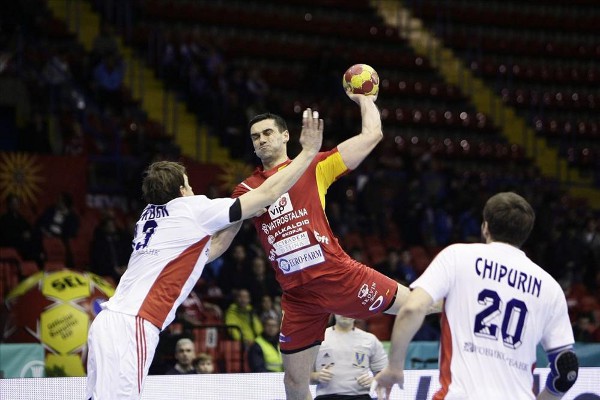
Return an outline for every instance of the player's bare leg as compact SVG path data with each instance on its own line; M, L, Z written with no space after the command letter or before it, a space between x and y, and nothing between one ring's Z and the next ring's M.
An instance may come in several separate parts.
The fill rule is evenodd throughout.
M310 348L293 354L283 354L284 378L284 382L287 400L303 400L312 399L309 388L310 380L310 374L313 368L318 352L320 346L314 346Z
M397 315L401 307L404 303L410 292L409 288L398 283L398 290L395 297L394 302L384 313L393 315ZM443 308L443 301L439 301L434 303L427 312L427 314L440 313Z

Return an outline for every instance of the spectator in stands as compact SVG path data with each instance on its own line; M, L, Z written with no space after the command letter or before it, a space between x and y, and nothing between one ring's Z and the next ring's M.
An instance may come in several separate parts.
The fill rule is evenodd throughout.
M472 202L465 210L458 215L456 230L458 235L457 239L459 242L476 243L480 241L481 235L481 230L479 221L478 210L482 207L476 202Z
M166 375L195 374L197 372L194 366L194 361L196 357L194 342L188 338L182 338L177 341L175 348L175 356L176 362L174 366L165 372Z
M246 345L252 344L258 335L262 333L263 329L262 323L256 314L251 304L251 299L249 291L245 289L238 290L235 298L235 302L230 305L226 311L225 316L225 323L228 325L232 325L236 326L241 330L233 329L229 330L231 337L235 340L243 340Z
M128 263L131 252L131 242L132 238L128 235L119 227L112 211L107 211L94 231L92 241L90 245L90 262L91 271L99 275L110 277L116 285L125 271Z
M176 322L183 323L184 329L204 325L208 325L221 324L223 321L223 313L220 307L215 304L201 300L201 299L193 289L188 296L183 302L177 310L176 315Z
M248 361L251 372L283 372L283 362L279 346L279 331L280 323L278 319L267 316L262 321L264 330L261 334L257 336L255 341L250 347L248 353Z
M280 306L278 309L272 297L268 295L263 295L260 305L257 309L261 321L268 317L276 319L281 321L282 316ZM280 299L280 296L274 296L279 299Z
M42 154L48 154L52 152L52 149L50 141L49 132L48 115L44 113L40 109L36 109L32 112L32 116L24 130L23 134L20 138L23 142L19 144L19 148L26 151Z
M20 198L12 193L7 195L7 209L5 213L0 216L0 246L7 247L11 247L15 248L21 257L26 260L31 260L40 261L41 245L39 241L39 237L34 234L33 227L20 211Z
M261 255L256 255L252 260L252 272L245 286L247 287L253 300L253 307L260 310L263 297L268 296L272 297L274 296L281 295L281 289L274 276L272 269L268 266L265 258Z
M47 87L49 98L49 110L54 111L59 110L67 95L66 92L66 86L71 79L71 72L66 49L57 49L47 61L43 68L42 73L43 80Z
M193 364L195 369L198 374L210 374L214 372L214 365L212 357L207 353L199 353L195 359L194 358Z
M79 228L79 223L80 219L75 210L73 204L73 199L71 194L67 192L61 192L58 196L54 204L46 208L37 221L37 225L44 235L58 237L66 239L71 239L77 236Z
M259 69L255 68L249 69L248 75L246 81L246 87L252 102L257 102L263 105L269 93L269 86L262 76Z
M70 242L77 236L79 228L80 219L75 211L71 194L67 192L63 192L59 194L55 203L45 209L36 222L36 227L39 233L44 236L50 236L60 238L65 246L66 258L65 263L68 268L72 268L74 265L73 255Z
M400 256L395 248L391 247L387 249L385 260L375 265L375 269L383 274L388 276L393 279L399 282L405 280L399 268L400 264Z
M411 283L417 278L417 274L412 257L411 252L407 249L403 249L400 254L400 260L398 268L399 268L400 272L403 277L403 282Z
M375 266L376 269L383 274L386 275L395 280L406 284L410 283L416 279L416 273L412 265L410 252L407 250L402 251L399 255L397 248L391 247L387 249L387 256L384 261Z
M245 287L251 270L250 266L250 262L247 255L246 247L240 242L232 246L232 248L228 252L223 266L221 267L217 281L218 285L225 296L233 294L235 290Z
M122 92L121 94L125 71L125 66L116 53L111 53L105 56L99 64L94 68L93 75L93 87L96 93L98 103L104 108L109 108L113 110L115 114L120 115L122 110Z
M111 26L106 22L102 22L99 33L94 40L92 45L91 60L92 66L96 66L102 59L112 54L118 54L118 44L113 34Z
M372 399L369 395L370 387L373 380L373 376L383 369L388 363L387 355L381 342L372 334L355 327L355 320L335 314L335 325L325 329L325 339L321 345L310 377L311 383L317 385L316 392L317 396L315 400L339 399L343 398L354 399Z
M589 311L589 312L580 313L577 318L573 326L573 332L576 342L581 342L586 343L600 341L600 324L597 322L593 312Z
M598 229L598 222L596 218L590 216L586 220L581 237L584 248L584 264L581 273L582 278L590 291L594 291L597 289L598 279L600 276L600 233Z

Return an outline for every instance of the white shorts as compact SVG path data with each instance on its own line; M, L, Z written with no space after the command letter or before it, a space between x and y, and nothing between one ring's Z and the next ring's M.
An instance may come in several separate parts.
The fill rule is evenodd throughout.
M149 322L139 317L111 311L105 309L98 314L91 325L88 338L87 380L86 399L101 400L140 399L144 382L154 355L159 339L159 329Z

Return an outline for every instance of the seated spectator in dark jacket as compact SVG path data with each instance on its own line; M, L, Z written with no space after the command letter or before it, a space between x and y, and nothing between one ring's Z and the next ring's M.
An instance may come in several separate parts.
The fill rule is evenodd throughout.
M34 235L34 229L20 211L20 199L14 194L7 195L7 209L5 213L0 216L0 246L5 247L11 247L15 249L23 259L40 261L41 245L39 240L39 236Z
M283 372L283 364L282 357L279 346L279 342L280 324L278 320L270 317L263 318L264 331L256 337L255 341L250 347L248 353L248 359L251 372Z
M104 108L111 108L115 114L120 114L122 106L122 89L125 73L125 66L119 58L118 54L110 53L104 57L100 63L93 69L93 86L95 90L99 104Z
M55 204L50 206L42 213L37 222L37 226L44 235L57 237L65 239L71 239L77 236L79 225L79 217L74 210L72 197L68 192L64 192L59 195Z
M100 276L107 276L113 279L116 285L119 282L120 278L127 268L128 261L131 254L131 242L132 238L119 228L113 214L109 212L102 219L94 231L93 238L90 247L90 261L91 271Z
M59 195L55 204L48 207L41 215L36 223L37 235L56 237L62 239L65 249L65 267L70 268L75 267L71 245L71 240L77 236L79 228L80 220L74 209L72 196L68 192L64 192Z

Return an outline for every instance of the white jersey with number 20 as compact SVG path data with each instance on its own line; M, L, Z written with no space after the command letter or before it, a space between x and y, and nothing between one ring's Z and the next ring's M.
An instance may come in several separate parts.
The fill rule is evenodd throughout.
M564 294L558 283L546 272L532 261L519 249L504 243L494 242L489 244L454 244L441 251L420 278L411 284L411 288L421 287L435 300L445 299L442 321L442 336L440 352L440 377L441 389L433 399L513 399L534 399L532 370L536 364L536 345L540 342L546 351L575 343Z

